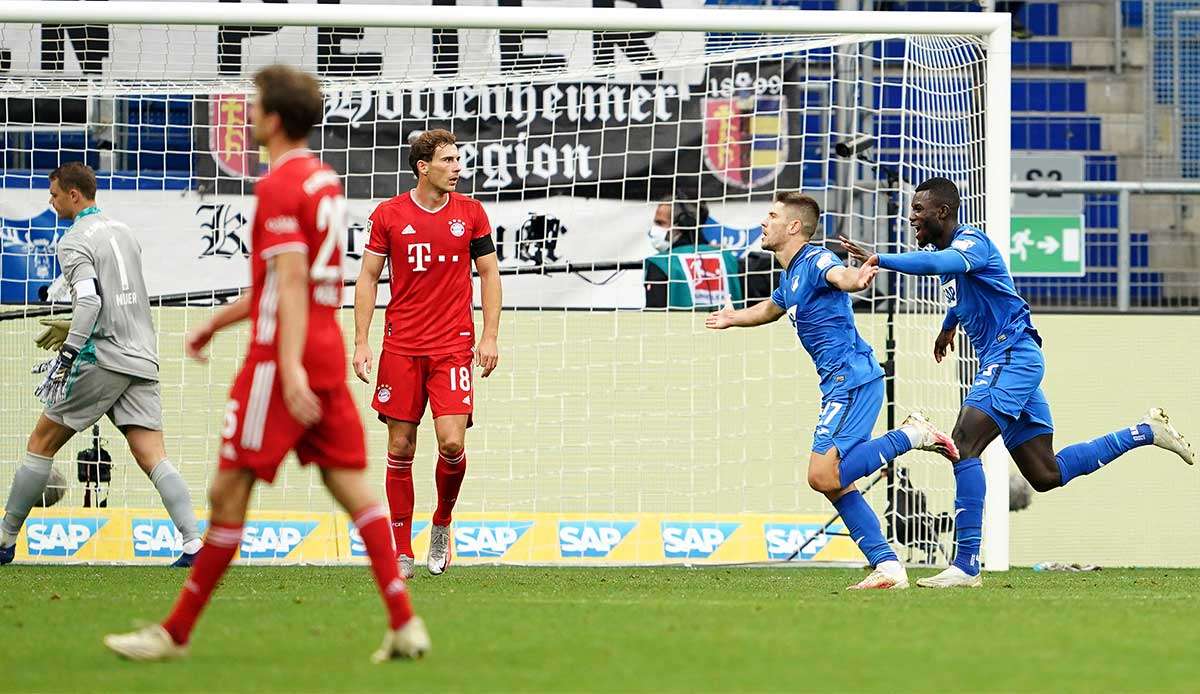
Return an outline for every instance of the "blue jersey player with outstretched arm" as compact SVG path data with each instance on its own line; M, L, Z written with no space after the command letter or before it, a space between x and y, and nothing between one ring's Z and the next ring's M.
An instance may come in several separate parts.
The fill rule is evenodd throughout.
M1162 408L1152 408L1140 422L1089 441L1072 445L1054 453L1051 411L1040 387L1046 366L1040 337L1032 322L1029 307L1017 292L1001 252L981 229L958 223L959 191L951 180L934 177L919 185L912 200L909 220L920 248L931 245L937 250L874 255L844 238L843 246L866 266L909 274L940 276L942 295L949 307L934 347L934 359L940 362L952 348L957 328L961 325L978 356L980 367L960 411L952 436L962 458L954 467L956 482L956 556L952 565L938 575L918 580L918 586L937 588L981 586L979 551L981 542L985 479L980 457L984 449L999 435L1025 478L1041 493L1096 471L1133 448L1153 444L1177 454L1185 463L1194 464L1194 454L1185 439L1171 426Z
M868 287L879 270L873 267L847 268L829 250L809 243L818 226L821 210L815 199L797 192L780 192L762 224L762 249L773 252L784 269L772 298L740 311L729 305L706 318L706 326L713 329L763 325L788 315L805 350L810 354L819 376L822 399L814 434L808 476L810 486L830 499L858 546L875 570L851 589L903 589L908 587L907 573L883 535L878 518L853 484L912 448L937 452L955 462L958 457L952 439L932 426L919 412L909 416L901 427L872 440L871 435L885 399L884 374L871 349L857 331L848 294Z

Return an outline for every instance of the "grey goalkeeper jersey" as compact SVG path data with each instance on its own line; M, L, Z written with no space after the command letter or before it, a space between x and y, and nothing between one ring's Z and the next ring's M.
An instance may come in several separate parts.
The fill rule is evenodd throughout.
M76 218L75 223L58 243L57 254L65 278L75 302L78 282L95 278L102 306L88 343L93 347L97 363L107 370L158 381L157 341L142 271L140 246L126 225L108 217L94 208L89 208Z

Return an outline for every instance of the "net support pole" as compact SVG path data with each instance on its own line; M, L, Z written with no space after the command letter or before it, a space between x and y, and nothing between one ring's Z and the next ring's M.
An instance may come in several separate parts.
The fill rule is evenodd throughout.
M986 77L985 152L986 234L1001 249L1007 263L1010 244L1010 223L1011 29L1007 22L988 34ZM984 509L982 559L983 569L990 571L1006 571L1009 567L1008 479L1011 461L1001 439L997 437L983 453L983 463L987 487Z

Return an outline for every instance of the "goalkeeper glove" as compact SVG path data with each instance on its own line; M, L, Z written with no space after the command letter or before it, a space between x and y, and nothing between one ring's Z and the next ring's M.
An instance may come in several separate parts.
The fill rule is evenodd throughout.
M69 389L68 379L74 361L80 351L64 344L56 356L40 364L33 369L32 373L46 373L44 380L35 391L35 395L47 406L52 405L64 399Z
M55 351L61 348L66 339L71 324L71 320L61 320L49 318L44 318L39 321L41 325L48 326L35 338L35 343L39 348L50 351Z

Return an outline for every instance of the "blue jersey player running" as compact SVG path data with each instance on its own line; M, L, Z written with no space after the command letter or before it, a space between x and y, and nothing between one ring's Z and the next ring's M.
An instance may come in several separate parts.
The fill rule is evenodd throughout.
M885 539L877 516L854 486L854 481L866 476L912 448L934 451L956 462L957 456L952 439L932 426L919 412L909 416L901 427L874 439L870 438L885 397L884 374L871 349L856 330L848 293L868 287L879 270L874 267L851 268L843 265L831 251L809 243L817 228L821 211L815 199L797 192L780 192L762 224L762 249L774 252L784 269L772 299L738 311L729 305L706 318L706 326L713 329L763 325L788 314L802 344L812 358L819 377L822 400L814 434L808 477L809 485L831 501L874 570L866 579L848 589L904 589L909 586L906 571Z
M999 434L1024 477L1041 493L1062 486L1079 476L1091 474L1133 448L1153 444L1176 454L1188 464L1195 463L1191 447L1170 424L1162 408L1152 408L1140 422L1089 441L1072 445L1054 453L1051 411L1040 387L1045 368L1040 338L1033 325L1027 303L1018 294L1001 253L982 230L957 223L960 194L954 182L944 178L931 178L916 188L909 219L919 246L934 245L936 251L873 255L846 239L843 243L853 257L864 262L864 267L876 267L914 275L940 275L943 299L950 305L932 353L939 363L952 347L958 325L962 326L978 356L980 368L963 403L952 435L962 458L954 467L956 482L956 555L952 566L935 576L918 580L918 586L936 588L981 586L979 561L985 481L980 455Z

